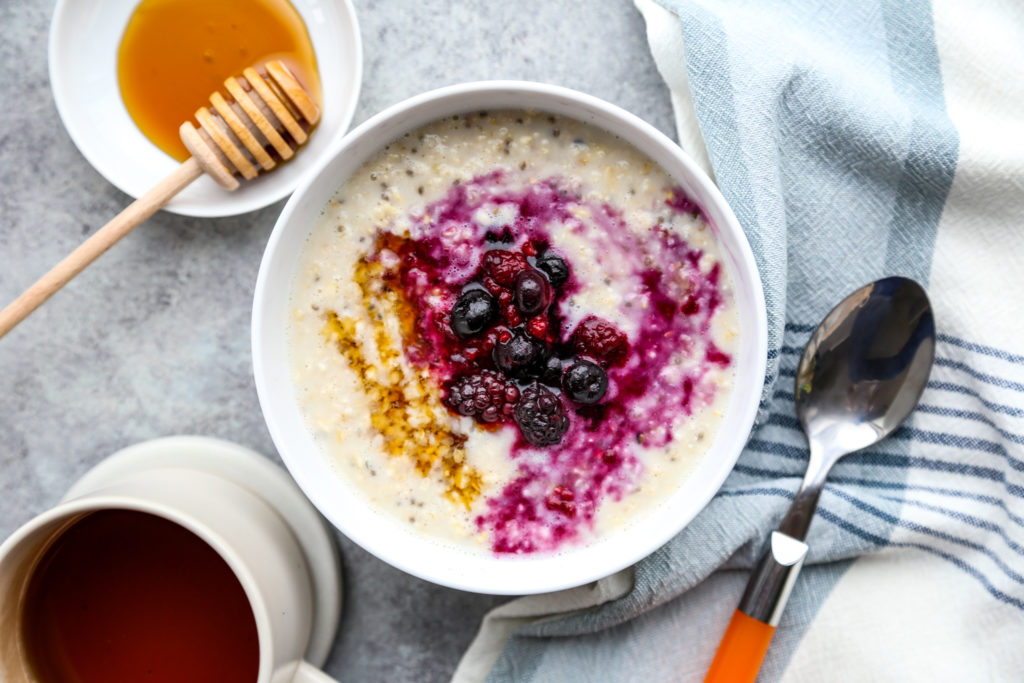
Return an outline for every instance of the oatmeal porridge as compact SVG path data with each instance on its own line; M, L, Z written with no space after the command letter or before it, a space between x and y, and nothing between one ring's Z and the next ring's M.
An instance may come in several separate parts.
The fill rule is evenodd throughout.
M398 138L367 161L338 190L311 230L292 290L289 347L299 406L326 459L375 507L422 532L475 551L503 554L551 552L617 531L671 494L709 448L731 393L739 327L731 281L713 232L700 210L665 172L621 139L579 121L535 111L477 112L445 118Z

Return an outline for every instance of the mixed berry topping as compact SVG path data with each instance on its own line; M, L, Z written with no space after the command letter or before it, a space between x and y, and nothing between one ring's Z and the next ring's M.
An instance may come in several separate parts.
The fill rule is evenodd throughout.
M571 424L565 401L577 406L591 406L601 401L608 389L608 376L603 366L621 364L629 352L628 337L610 322L592 316L583 320L565 343L563 339L563 320L557 308L571 273L565 259L551 251L546 242L526 241L519 250L492 247L483 253L477 273L463 288L451 309L448 326L459 342L452 357L469 366L446 386L446 404L452 411L484 422L507 421L513 410L517 427L526 443L538 448L559 444ZM512 239L509 231L486 241L507 243Z
M663 452L673 441L673 425L696 409L709 405L717 390L710 371L730 366L732 358L712 343L711 319L723 303L720 267L676 231L658 223L634 229L614 206L584 198L576 185L558 178L523 184L498 171L452 186L446 197L409 216L408 237L381 239L381 260L396 264L388 286L402 293L416 313L403 334L406 358L441 384L443 403L449 410L495 428L515 430L517 437L510 454L517 470L509 482L488 497L475 521L498 554L555 550L592 526L601 501L620 498L636 489L644 468L638 451ZM597 287L613 287L622 307L609 319L579 309L580 296ZM664 221L693 220L694 206L678 188L660 208ZM587 272L579 271L555 235L589 245ZM496 214L513 218L485 226L479 217Z

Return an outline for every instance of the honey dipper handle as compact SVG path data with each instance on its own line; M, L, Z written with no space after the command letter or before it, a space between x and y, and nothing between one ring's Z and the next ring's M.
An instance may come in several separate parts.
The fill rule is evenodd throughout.
M85 241L0 312L0 334L1 338L109 248L157 211L173 197L202 174L202 168L194 158L190 158L145 194L127 207L119 214Z

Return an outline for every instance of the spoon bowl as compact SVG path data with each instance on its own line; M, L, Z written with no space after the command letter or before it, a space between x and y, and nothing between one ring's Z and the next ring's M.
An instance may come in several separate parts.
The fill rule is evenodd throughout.
M915 407L926 382L934 354L934 321L927 295L918 283L902 277L890 277L870 284L856 291L834 308L813 333L803 353L796 376L795 397L797 415L809 440L819 442L820 449L836 458L871 445L894 431Z
M914 409L924 388L933 362L935 334L934 319L927 295L918 282L902 277L890 277L870 283L851 294L832 310L812 334L799 363L795 381L795 399L797 416L808 439L810 460L803 482L779 530L801 542L805 537L827 474L839 458L877 443L897 428Z

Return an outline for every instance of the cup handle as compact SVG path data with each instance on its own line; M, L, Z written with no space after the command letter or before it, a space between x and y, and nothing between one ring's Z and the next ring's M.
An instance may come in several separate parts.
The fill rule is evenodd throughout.
M291 683L338 683L337 679L332 678L317 668L307 662L302 660Z

